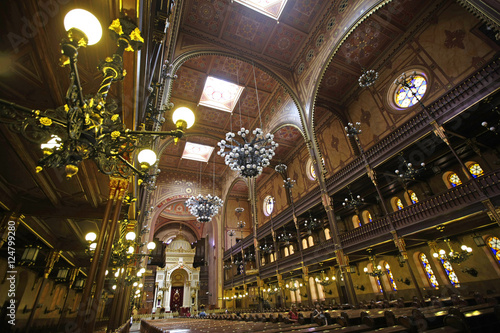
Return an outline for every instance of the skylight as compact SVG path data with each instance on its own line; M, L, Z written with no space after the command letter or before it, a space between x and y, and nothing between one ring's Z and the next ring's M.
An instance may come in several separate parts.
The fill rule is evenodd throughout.
M232 112L243 90L243 87L223 80L218 79L214 77L208 76L201 96L199 104L208 107L217 109L228 112Z
M233 0L254 10L272 18L278 20L288 0Z
M186 142L182 157L183 159L187 159L204 162L208 162L209 159L214 149L214 147L205 145L188 142Z

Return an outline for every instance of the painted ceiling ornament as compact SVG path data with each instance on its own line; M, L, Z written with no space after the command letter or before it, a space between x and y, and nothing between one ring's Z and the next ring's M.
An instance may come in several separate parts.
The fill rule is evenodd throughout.
M366 71L365 69L362 69L363 73L359 78L358 80L360 87L365 88L371 86L375 83L379 76L378 72L374 70L370 70Z

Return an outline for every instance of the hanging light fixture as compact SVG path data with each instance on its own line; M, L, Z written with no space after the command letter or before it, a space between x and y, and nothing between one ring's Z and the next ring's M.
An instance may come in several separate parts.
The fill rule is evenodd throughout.
M37 259L38 254L42 247L38 246L29 245L25 247L25 248L20 261L20 265L25 265L29 266L34 265Z
M243 127L236 133L242 139L236 139L236 135L233 131L226 133L226 140L222 140L217 144L220 148L219 155L225 159L225 164L229 166L232 170L238 172L239 175L245 178L250 178L259 176L262 172L263 168L268 166L272 158L275 154L275 149L279 146L274 140L274 135L269 133L265 134L262 129L262 124L258 92L255 71L255 67L253 67L254 80L259 117L261 128L257 128L252 131L252 137L249 130Z
M412 180L423 171L425 167L425 163L421 162L421 168L416 169L413 165L412 163L406 161L406 160L402 154L401 156L401 160L402 158L403 165L406 170L404 171L399 170L399 169L395 170L395 174L399 176L402 180L406 181L408 180Z
M185 203L191 214L196 217L198 222L207 223L211 221L213 216L217 215L220 208L223 204L223 200L216 196L209 194L205 197L200 194L197 197L191 196ZM213 191L215 191L215 157L214 159L214 168L213 187ZM201 185L201 163L200 165L200 187Z
M364 272L368 275L379 278L385 274L387 273L387 271L383 269L384 268L380 265L376 265L375 258L375 256L371 255L370 254L369 259L372 264L372 270L370 271L369 272L367 267L364 268Z
M365 88L370 86L374 84L378 78L379 76L378 72L372 69L373 70L366 70L362 67L362 75L359 77L358 82L360 87Z
M307 229L307 233L310 234L312 234L312 230L316 229L317 227L321 225L321 222L316 218L312 218L311 212L309 210L309 219L308 219L304 221L304 225Z
M450 251L449 253L442 249L438 251L435 248L434 251L433 256L442 260L446 260L451 263L455 263L459 264L468 259L472 254L472 248L467 246L463 244L460 251L454 251L450 243L451 243L450 239L444 239L443 241L446 243Z
M290 244L290 240L293 239L293 235L292 234L287 232L285 227L283 227L283 231L278 237L279 241L284 242L286 246Z
M99 64L98 69L104 76L99 88L94 95L84 95L80 80L77 65L77 58L80 49L98 42L102 35L102 27L94 15L82 9L76 9L69 12L64 19L64 24L67 34L60 44L62 53L59 64L70 68L70 85L65 97L65 104L53 109L40 110L28 108L0 99L0 121L9 124L9 129L24 136L28 141L39 144L43 152L43 157L37 162L36 173L50 167L64 168L69 179L78 172L78 166L83 160L90 159L96 163L99 171L107 175L127 178L135 173L142 180L147 180L152 176L148 170L157 160L153 158L149 149L149 159L140 163L142 167L136 168L131 160L134 152L152 145L154 138L171 136L178 140L194 121L194 114L186 108L177 109L173 115L176 130L169 131L139 131L127 129L120 118L120 112L115 103L106 102L111 85L115 82L123 79L126 73L123 67L123 56L125 52L133 52L143 47L144 41L136 24L129 19L123 18L114 20L108 30L117 46L115 53Z
M296 279L292 279L289 284L286 284L286 288L293 292L299 290L303 285L303 284L298 282Z
M364 202L364 198L363 198L359 195L358 194L355 198L349 188L348 186L349 198L344 198L343 206L350 209L351 208L357 209L357 207L361 206Z
M261 251L267 254L271 253L273 250L273 245L269 245L269 247L266 240L265 240L263 245L260 246Z
M331 284L335 279L335 277L329 278L324 271L325 270L321 270L320 274L317 277L316 275L315 281L323 286L327 286Z

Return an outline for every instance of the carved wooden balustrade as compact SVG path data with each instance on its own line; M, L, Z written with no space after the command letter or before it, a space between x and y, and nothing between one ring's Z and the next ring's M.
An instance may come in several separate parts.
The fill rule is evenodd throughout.
M400 236L412 233L418 230L432 226L464 216L464 214L469 214L485 210L485 207L480 203L487 198L490 198L494 204L500 202L500 170L496 170L481 177L472 180L459 186L452 188L445 192L404 208L396 212L391 213L387 216L340 235L340 239L344 250L348 253L383 241L392 240L389 217L391 219L394 226ZM473 182L477 182L481 191L478 192Z

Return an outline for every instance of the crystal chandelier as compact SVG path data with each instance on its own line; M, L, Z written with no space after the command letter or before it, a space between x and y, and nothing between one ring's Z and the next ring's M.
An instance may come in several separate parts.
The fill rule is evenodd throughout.
M278 145L274 140L274 135L269 133L264 136L263 132L259 127L252 131L253 137L249 140L249 130L242 128L237 133L241 138L241 142L235 139L236 134L232 132L226 133L226 140L222 140L217 144L220 148L219 155L225 158L225 164L229 166L233 171L237 171L240 176L247 178L255 177L261 174L264 167L268 166L272 158L275 154L275 150Z
M450 244L450 239L444 239L444 241L447 245L450 250L451 251L447 254L445 250L442 249L437 252L433 252L433 256L442 260L446 260L452 263L456 263L459 264L466 260L473 254L472 252L472 248L465 245L462 245L460 251L454 251Z
M226 134L226 139L217 143L220 148L219 155L225 158L225 164L229 166L232 170L238 172L239 175L245 178L250 178L259 176L262 172L263 168L269 165L272 158L275 154L275 149L279 146L274 140L274 135L269 133L264 135L262 128L262 123L257 85L255 73L255 67L253 67L253 72L257 105L261 128L257 128L252 131L253 137L250 136L250 130L243 127L237 133L241 139L235 139L236 134L231 131ZM240 110L240 119L241 117L241 108Z
M191 214L196 217L198 222L207 223L211 221L213 216L217 215L220 208L223 204L223 200L216 196L209 194L205 197L200 194L197 197L191 196L185 203ZM213 186L213 190L215 190L215 158L214 160L214 171ZM201 184L201 163L200 165L200 186Z
M380 75L374 70L370 70L366 71L365 69L362 69L363 73L359 78L358 81L360 87L365 88L370 86L374 84Z
M198 222L207 223L211 221L213 216L217 214L224 201L217 196L213 196L210 194L207 195L205 199L200 193L197 197L191 196L185 203L191 214L195 216Z

